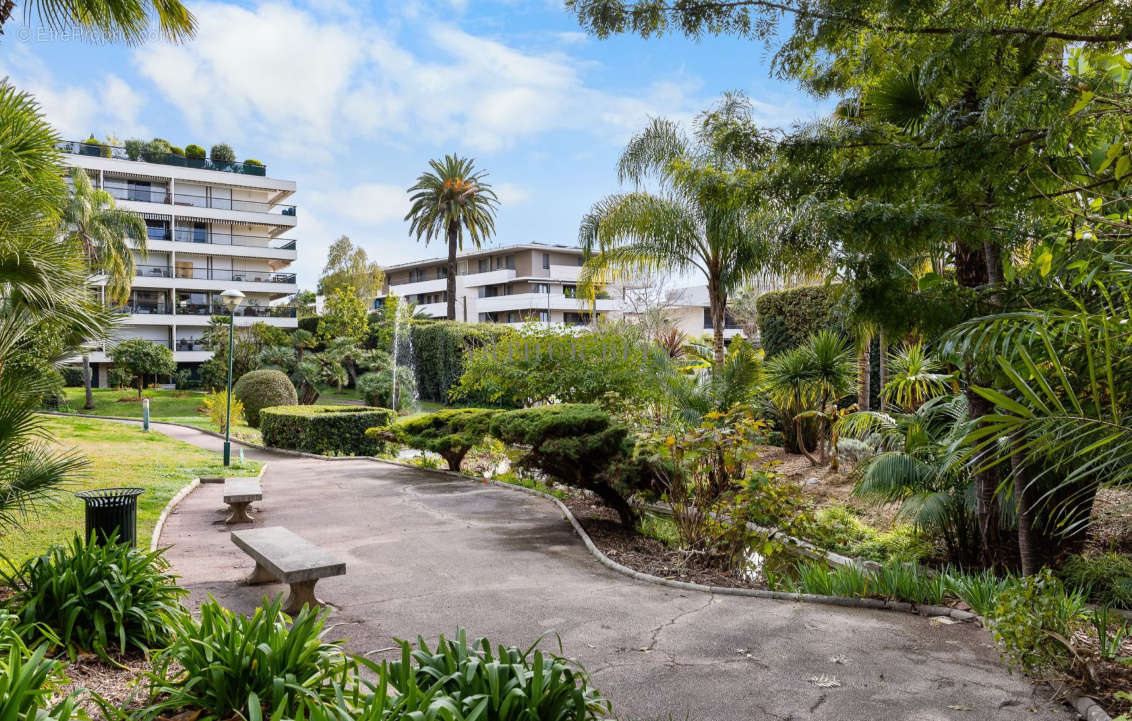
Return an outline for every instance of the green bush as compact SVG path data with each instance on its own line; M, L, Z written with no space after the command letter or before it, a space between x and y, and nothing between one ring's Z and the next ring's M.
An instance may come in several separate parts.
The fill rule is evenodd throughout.
M1115 552L1084 555L1076 554L1069 557L1056 573L1067 585L1084 590L1094 602L1104 606L1126 609L1132 609L1132 556Z
M15 721L67 721L72 717L82 717L75 713L73 697L69 695L55 705L50 707L51 699L57 696L62 679L62 662L47 657L48 645L44 644L33 650L27 648L17 631L18 619L0 609L0 719Z
M813 522L806 531L809 540L824 548L850 557L875 561L881 563L914 563L933 558L936 548L910 525L901 525L884 532L879 532L856 517L850 509L844 506L836 505L819 510L814 516Z
M356 388L368 405L379 407L393 408L398 411L412 404L416 391L416 387L411 370L407 367L398 369L397 378L397 404L395 409L392 395L393 381L393 369L388 367L375 372L366 373L359 377L356 384Z
M263 408L275 406L293 406L298 404L298 397L294 385L285 373L277 370L257 370L245 374L233 385L233 395L243 403L244 415L249 425L254 428L260 427L260 412Z
M264 167L264 164L260 161L256 159L252 158L248 158L243 161L243 165L248 166Z
M503 412L493 417L490 428L491 434L508 444L526 447L527 453L520 461L521 466L535 469L565 484L591 491L617 512L623 525L632 526L636 517L627 499L632 493L650 487L652 478L647 464L635 458L633 444L628 437L628 428L612 423L609 415L596 406L585 404L560 404Z
M355 406L311 405L265 407L260 413L260 428L266 446L325 455L376 455L382 451L383 445L379 440L367 436L365 432L368 428L387 426L396 418L395 411L383 408Z
M112 649L119 652L160 647L168 643L174 618L184 612L178 600L187 593L176 584L160 551L145 552L109 540L105 543L92 543L76 535L68 544L53 547L41 556L30 559L17 567L8 562L9 570L0 575L2 582L15 590L7 604L25 626L29 643L59 642L73 654L85 650L107 658Z
M491 409L479 409L466 408L441 410L435 413L398 422L390 430L391 435L398 442L419 450L437 453L444 458L450 470L458 471L467 452L482 441L489 434L491 420L499 411ZM374 437L382 437L382 429L370 429L366 433Z
M189 144L184 148L184 153L188 158L203 159L206 157L206 152L203 147L195 144Z
M998 595L994 605L990 626L995 639L1001 647L1003 658L1010 666L1032 674L1038 675L1065 666L1070 653L1064 642L1057 638L1067 639L1071 637L1073 627L1082 617L1085 605L1083 593L1067 594L1061 582L1047 568L1034 575L1012 579Z
M141 155L145 147L146 143L139 139L128 139L124 142L124 146L128 158L132 161L137 161Z
M230 163L235 162L235 154L232 148L228 144L220 143L212 146L210 150L210 159L216 163Z
M213 599L199 607L199 621L186 613L178 617L173 643L155 656L150 681L150 696L159 700L142 712L144 718L154 718L186 709L200 709L204 719L229 719L245 713L251 694L273 710L293 710L305 699L318 703L334 701L335 688L350 689L355 682L356 664L336 645L323 640L326 614L306 607L291 621L281 611L282 600L268 601L249 617L227 610Z
M142 160L149 162L162 162L167 158L171 151L171 146L169 142L160 138L154 138L143 146L140 152Z
M510 329L486 324L470 324L451 321L414 321L410 327L419 399L443 403L450 402L450 391L463 374L466 350L482 347L496 341L508 333ZM376 333L375 324L380 324L380 318L371 317L371 337ZM469 397L469 401L478 400Z
M61 369L65 387L84 387L84 380L82 367L78 366L64 366Z
M123 389L129 387L133 381L134 376L128 369L117 366L111 366L108 370L107 376L110 387L114 388Z
M832 329L845 335L844 323L839 320L834 309L834 303L842 291L842 285L806 286L764 293L757 298L756 305L761 344L768 358L803 345L811 335L822 329Z

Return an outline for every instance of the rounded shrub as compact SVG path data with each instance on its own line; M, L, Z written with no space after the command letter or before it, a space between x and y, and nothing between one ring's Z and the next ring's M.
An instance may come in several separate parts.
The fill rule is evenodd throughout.
M185 147L184 152L187 157L202 159L206 157L206 152L203 147L195 144L190 144Z
M387 408L393 408L392 390L393 386L393 374L391 368L385 368L380 371L365 373L357 379L357 389L368 405ZM415 381L412 372L406 368L400 368L397 377L397 406L396 410L400 410L413 401L416 389Z
M286 374L278 370L258 370L249 372L240 377L233 387L234 397L243 403L245 416L250 426L258 428L260 424L260 412L263 408L275 406L293 406L299 402L295 387Z
M231 163L235 161L235 154L233 149L228 144L220 143L212 146L210 153L211 160L218 163Z
M248 158L243 161L243 165L248 165L262 167L265 165L262 162L256 159L252 158Z

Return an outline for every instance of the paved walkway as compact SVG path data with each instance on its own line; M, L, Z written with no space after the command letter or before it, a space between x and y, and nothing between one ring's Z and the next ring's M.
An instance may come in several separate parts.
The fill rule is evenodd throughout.
M543 633L591 670L594 684L611 699L620 718L640 720L739 721L779 720L898 721L1069 720L1076 715L1033 694L1026 678L1009 675L999 663L988 633L969 624L938 626L919 616L679 591L636 581L608 570L591 557L552 503L503 488L376 462L303 459L248 449L247 456L270 462L256 524L283 525L346 560L347 575L319 582L320 596L335 605L331 636L348 638L351 651L386 657L393 638L432 638L462 625L496 643L526 645ZM236 583L251 570L252 562L232 544L222 521L222 486L206 484L189 495L169 519L161 540L194 605L213 595L228 607L250 612L265 593L282 593L283 586L247 587ZM221 441L196 431L155 424L155 428L196 445L218 449ZM821 689L811 679L834 677L841 686Z

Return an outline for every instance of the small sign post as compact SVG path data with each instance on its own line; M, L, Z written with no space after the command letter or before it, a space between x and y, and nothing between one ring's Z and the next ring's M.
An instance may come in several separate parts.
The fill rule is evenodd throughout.
M143 431L149 432L150 418L150 399L146 397L143 401Z

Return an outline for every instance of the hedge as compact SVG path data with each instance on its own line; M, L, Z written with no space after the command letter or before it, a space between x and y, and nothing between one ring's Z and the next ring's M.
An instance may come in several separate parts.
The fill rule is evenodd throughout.
M286 374L279 370L263 369L246 373L239 378L233 388L233 395L242 402L248 424L254 428L259 428L262 408L278 406L293 406L298 404L297 392L293 384Z
M814 333L822 329L828 328L847 335L844 321L839 316L835 304L842 291L841 284L806 286L764 293L757 298L756 307L761 344L768 358L800 346Z
M463 372L465 349L479 347L496 341L508 332L508 327L485 324L471 324L452 321L420 321L412 323L411 332L418 396L422 400L449 403L449 390L456 384Z
M264 408L260 413L260 428L265 446L325 455L374 455L383 450L383 444L376 438L368 437L365 432L368 428L387 426L396 418L395 412L388 409L364 406L297 405Z

